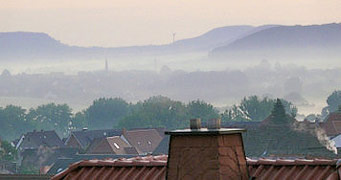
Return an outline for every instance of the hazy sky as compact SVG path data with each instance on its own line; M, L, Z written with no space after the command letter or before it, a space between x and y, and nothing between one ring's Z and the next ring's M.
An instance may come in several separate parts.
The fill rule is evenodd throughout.
M0 32L15 31L23 31L46 32L58 40L71 45L92 46L120 46L150 44L161 44L171 42L173 32L177 32L176 39L196 36L216 27L231 25L239 25L244 24L251 25L274 24L321 24L341 21L341 0L95 0L0 0Z

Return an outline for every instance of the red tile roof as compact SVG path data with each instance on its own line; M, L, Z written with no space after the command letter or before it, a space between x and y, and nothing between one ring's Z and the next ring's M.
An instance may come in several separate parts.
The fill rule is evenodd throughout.
M137 157L128 159L88 160L79 162L72 165L66 170L53 177L52 180L69 179L146 179L165 179L166 175L167 155L161 155L159 156L155 156ZM338 168L337 160L315 159L316 160L298 159L294 160L282 159L275 160L265 159L252 160L247 158L247 161L250 177L256 179L307 179L316 180L320 179L335 180L340 179L341 172Z
M105 160L89 160L81 161L71 165L68 169L58 174L52 178L52 180L67 179L99 179L103 180L110 179L118 179L122 180L127 179L165 179L166 175L167 155L163 155L159 156L154 156L138 157L127 159L123 159L125 158L115 160L111 159Z
M249 174L252 178L259 179L299 179L320 180L325 179L332 180L336 180L340 179L338 172L337 164L337 160L316 159L314 160L301 159L291 160L278 159L278 160L263 159L255 160L247 159Z

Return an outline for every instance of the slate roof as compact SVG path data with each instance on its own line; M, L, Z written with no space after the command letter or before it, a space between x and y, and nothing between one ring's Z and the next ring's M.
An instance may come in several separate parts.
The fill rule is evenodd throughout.
M162 139L157 130L153 129L144 129L142 130L134 130L126 131L123 135L125 139L129 142L129 144L136 148L139 153L141 154L145 154L152 153L157 146L158 146Z
M153 155L161 155L165 154L164 155L168 154L169 148L170 137L169 135L165 135L165 136L156 148L153 153Z
M166 135L165 134L166 128L162 127L158 127L160 128L133 128L129 130L148 130L153 129L157 131L162 138Z
M122 130L110 129L106 129L104 130L86 130L74 131L70 134L72 135L76 138L83 148L83 149L87 148L94 139L104 137L119 136L122 134ZM69 140L66 140L66 144L67 142Z
M29 132L23 135L22 136L17 144L16 148L25 149L35 149L40 147L38 146L55 147L65 147L65 145L64 144L55 131L32 131L34 132Z
M127 159L105 160L91 160L83 161L73 164L66 170L53 177L52 180L71 179L118 179L122 180L127 179L165 179L167 162L167 155L163 155L157 156L136 157ZM338 161L336 160L317 159L313 160L301 159L292 160L278 159L277 160L265 159L252 160L247 158L247 162L250 178L251 179L276 179L280 180L285 179L303 179L318 180L322 179L335 180L340 179Z
M248 129L248 131L243 134L243 139L245 151L248 157L262 157L262 154L267 157L273 155L288 157L292 156L293 157L311 158L312 157L318 158L323 157L334 158L337 156L330 152L316 140L316 141L311 140L313 137L308 133L300 134L303 133L287 134L288 135L283 134L283 139L281 136L281 141L271 141L261 134L260 131L264 133L266 130ZM169 146L169 141L170 139L168 135L166 135L156 148L152 154L157 155L168 154ZM300 139L295 137L300 136ZM339 136L341 140L341 136ZM262 153L266 152L266 154ZM289 142L285 141L291 141Z
M21 164L33 166L34 165L37 163L39 163L43 166L49 166L53 164L57 159L67 157L71 157L77 153L77 149L71 148L63 148L51 149L48 151L37 148L39 149L28 149L24 150L21 154L22 157Z

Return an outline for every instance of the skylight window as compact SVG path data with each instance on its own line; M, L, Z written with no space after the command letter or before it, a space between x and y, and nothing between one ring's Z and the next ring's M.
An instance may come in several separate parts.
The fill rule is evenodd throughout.
M114 145L118 150L120 148L118 144L116 143L114 143Z

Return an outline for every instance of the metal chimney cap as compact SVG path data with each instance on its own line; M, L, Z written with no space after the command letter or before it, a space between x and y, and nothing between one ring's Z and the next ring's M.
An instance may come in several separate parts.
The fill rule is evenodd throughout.
M191 119L190 122L190 129L192 130L196 130L201 129L201 119L199 118L195 118L197 119Z
M207 121L207 128L210 129L220 129L221 127L221 119L219 118L215 119L211 119Z

